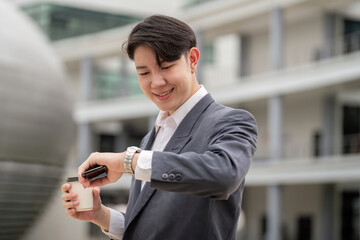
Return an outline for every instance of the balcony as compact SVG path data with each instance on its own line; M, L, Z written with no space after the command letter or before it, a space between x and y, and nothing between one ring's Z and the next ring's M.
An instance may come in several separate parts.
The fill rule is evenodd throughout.
M230 105L261 99L265 99L274 95L284 95L309 90L335 86L344 83L359 80L360 74L360 52L355 52L350 54L342 55L332 58L310 63L306 65L277 71L273 71L250 76L231 84L219 87L208 89L212 94L215 99L223 104ZM130 97L118 98L105 101L101 100L95 100L87 102L78 103L74 111L74 117L77 122L90 122L116 119L120 120L141 117L147 117L156 114L157 110L154 104L153 104L143 96L134 96Z
M360 153L356 154L333 156L317 158L285 159L277 161L258 162L254 161L251 166L245 183L249 186L269 185L276 184L296 184L319 183L349 182L358 181L360 180Z

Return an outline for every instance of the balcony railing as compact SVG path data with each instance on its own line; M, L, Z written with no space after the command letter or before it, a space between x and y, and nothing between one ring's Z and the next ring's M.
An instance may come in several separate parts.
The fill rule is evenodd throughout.
M356 31L351 33L343 35L339 35L334 38L329 45L330 46L324 46L320 48L316 48L313 52L314 52L313 56L313 60L319 60L333 56L338 56L358 51L360 50L360 31Z
M287 138L283 145L282 154L282 158L289 160L293 159L322 158L321 153L321 147L320 138L316 138L314 142L310 144L307 141L306 143L297 141L295 137L294 140ZM356 133L354 134L350 134L344 135L339 139L335 141L335 144L342 142L342 144L335 146L334 149L339 149L340 153L334 151L333 155L347 155L360 154L360 133ZM255 156L255 162L268 162L270 158L270 151L266 151L262 153L262 156ZM282 160L281 158L276 160Z

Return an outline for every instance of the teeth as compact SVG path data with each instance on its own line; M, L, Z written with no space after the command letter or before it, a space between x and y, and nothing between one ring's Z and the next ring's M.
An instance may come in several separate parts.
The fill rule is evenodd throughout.
M171 89L166 92L161 94L157 94L160 96L164 96L168 94L173 90Z

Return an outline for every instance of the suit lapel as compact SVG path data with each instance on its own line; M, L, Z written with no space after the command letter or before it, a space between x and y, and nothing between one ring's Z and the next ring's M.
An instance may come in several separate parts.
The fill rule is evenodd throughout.
M156 134L156 130L154 126L153 128L149 134L146 135L144 139L140 146L141 149L146 150L151 150L151 148L155 139Z
M196 123L202 114L207 108L214 100L211 96L212 95L208 94L202 98L190 111L183 120L180 124L172 137L167 144L164 150L164 151L168 151L176 153L180 153L185 146L191 139L191 134L190 134L194 127Z
M206 109L214 100L209 94L208 94L199 101L187 115L180 124L172 137L169 141L164 150L169 152L180 153L187 143L192 139L190 134L195 124L198 120L201 115ZM150 188L150 184L148 181L138 196L138 197L129 199L129 203L126 214L129 218L127 222L126 227L128 227L131 222L137 215L146 204L157 189ZM152 149L151 148L155 138L155 127L149 135L149 137L145 137L142 145L144 145L146 150ZM141 181L135 179L135 184L140 184L141 184ZM130 200L135 201L131 204ZM136 185L135 185L134 190L136 189Z

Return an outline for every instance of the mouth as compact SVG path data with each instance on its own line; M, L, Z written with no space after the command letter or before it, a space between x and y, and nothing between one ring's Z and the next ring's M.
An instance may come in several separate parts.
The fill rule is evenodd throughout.
M169 90L161 93L154 93L155 95L160 97L164 97L170 94L174 89L175 88L173 88Z

